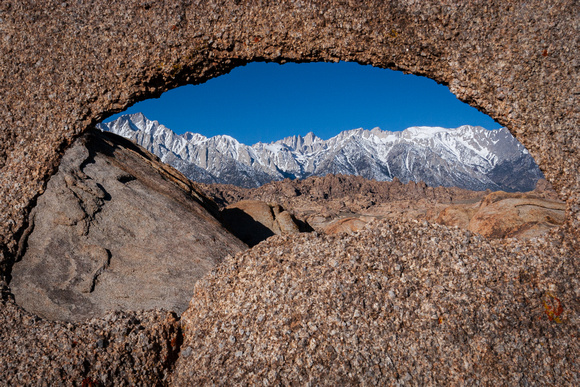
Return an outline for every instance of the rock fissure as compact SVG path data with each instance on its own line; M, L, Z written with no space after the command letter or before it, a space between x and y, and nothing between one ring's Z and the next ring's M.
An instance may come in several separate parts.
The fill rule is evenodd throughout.
M104 249L106 253L107 257L106 261L102 263L102 266L98 268L96 272L93 274L91 283L89 291L90 294L94 291L98 281L98 277L110 266L111 254L111 253L108 249Z

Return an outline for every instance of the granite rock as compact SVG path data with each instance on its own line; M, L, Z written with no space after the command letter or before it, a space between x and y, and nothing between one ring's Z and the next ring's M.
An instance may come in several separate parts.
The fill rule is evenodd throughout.
M564 224L565 204L559 201L538 198L528 194L517 194L501 192L495 192L485 197L478 208L469 221L468 229L489 238L513 237L522 238L532 238L544 235L549 230Z
M274 204L271 205L265 202L256 200L243 200L230 205L221 211L221 216L224 223L231 232L251 247L273 235L284 235L308 231L311 231L308 225L294 218L291 213L283 209L280 205Z
M342 218L334 221L324 228L324 233L329 234L335 234L344 232L351 233L362 229L367 223L367 221L359 218L353 217L349 217L345 218Z
M142 312L108 312L98 318L91 319L81 323L70 323L44 320L25 311L11 301L0 301L0 336L1 340L0 363L1 384L8 386L48 385L105 386L158 385L166 385L180 351L183 337L179 319L175 314L161 310Z
M359 232L333 235L297 234L273 237L249 250L228 259L214 272L197 283L190 307L182 316L184 347L192 348L189 357L178 359L172 381L173 385L238 384L258 385L467 385L480 384L577 385L580 379L576 364L580 359L578 300L580 285L577 275L578 253L567 251L554 240L540 238L533 241L486 239L469 231L416 221L387 220L372 222Z
M305 267L319 274L317 287L306 286L303 299L293 293L299 284L292 285L283 262L267 250L260 251L265 262L248 268L282 274L274 280L266 275L226 283L239 268L225 264L203 286L196 284L199 297L188 316L191 337L207 333L186 352L175 380L196 379L216 383L252 378L247 369L257 370L258 382L281 379L322 381L325 375L345 381L387 379L390 373L399 384L454 384L549 384L578 385L578 249L580 245L580 131L578 31L580 5L574 0L549 0L476 2L427 0L371 1L314 0L282 2L216 0L200 1L60 1L28 2L9 0L0 2L0 279L3 299L12 297L7 284L32 209L62 157L76 137L110 115L179 85L200 83L252 61L300 62L348 60L425 76L447 86L459 98L491 116L517 137L533 156L566 205L566 225L542 242L523 242L511 239L491 242L440 226L431 234L411 223L389 229L402 238L388 238L389 228L376 228L390 241L365 259L372 270L348 272L348 265L324 266L313 245L306 245L312 260L303 255L299 242L315 236L299 236L285 249L301 271ZM95 349L95 340L111 326L102 319L69 327L36 319L6 300L0 306L0 376L9 384L82 384L84 378L107 377L107 385L165 384L173 361L161 355L174 339L157 329L163 319L142 319L140 325L154 339L147 344L136 335L119 341L118 346ZM248 322L268 321L265 330L255 327L263 341L246 349L240 328L217 318L237 314L227 297L237 297ZM337 312L328 308L297 309L295 318L269 320L276 293L296 296L296 306L337 302ZM388 285L374 279L376 257L389 257L399 279ZM359 283L351 289L343 286L348 301L341 307L340 281L331 281L332 275ZM73 349L59 348L59 340L73 330L80 338ZM360 335L326 335L346 323ZM346 251L339 239L328 239L327 251ZM287 325L290 333L312 334L314 338L284 340ZM351 358L340 339L349 337L355 345ZM379 303L392 290L395 302ZM289 352L295 343L304 359ZM234 285L247 293L226 293ZM455 243L441 246L430 245L447 239ZM114 326L128 328L130 317ZM359 325L354 314L369 316ZM367 310L351 310L364 301ZM373 313L375 303L387 313ZM210 379L208 365L217 364ZM336 283L337 301L330 297ZM387 290L374 292L377 283ZM362 235L369 248L376 246ZM408 281L414 277L429 282Z
M523 238L532 238L544 236L551 230L563 225L565 218L565 204L555 199L548 190L539 187L534 191L527 193L508 193L500 191L491 193L483 197L479 202L473 203L451 205L440 212L434 220L437 223L450 226L456 226L473 231L489 238L502 238L506 237Z
M32 213L25 249L12 271L11 289L17 303L28 311L51 320L82 320L116 310L166 309L180 313L184 311L193 293L193 284L211 270L226 256L248 248L216 221L217 208L196 189L195 185L174 169L163 164L153 155L119 136L94 130L80 137L64 155L57 174L52 177Z

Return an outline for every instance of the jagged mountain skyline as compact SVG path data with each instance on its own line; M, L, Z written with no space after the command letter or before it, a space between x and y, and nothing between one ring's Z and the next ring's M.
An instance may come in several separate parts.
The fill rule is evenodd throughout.
M190 179L205 183L224 183L247 187L256 187L269 182L286 178L295 179L332 174L359 175L369 179L389 181L396 177L405 183L409 181L423 181L431 186L453 186L475 190L529 191L533 189L538 179L544 177L529 153L505 128L491 131L483 128L466 125L453 129L434 127L412 127L400 132L383 131L379 128L368 130L360 128L344 131L326 141L311 133L305 136L287 137L270 143L242 144L231 136L220 135L209 138L197 133L188 132L180 135L156 121L150 120L140 113L122 116L108 123L99 124L99 128L119 134L136 142L182 172Z
M203 84L182 86L163 93L160 97L140 101L123 112L110 117L107 123L123 115L141 112L146 116L158 120L178 134L192 131L210 137L221 134L227 134L246 144L275 141L296 134L304 136L311 131L321 138L327 139L343 131L361 127L369 129L376 127L392 131L399 131L414 126L427 124L440 127L453 128L466 124L493 129L502 127L490 117L458 99L447 87L427 78L353 62L286 63L282 65L275 63L253 62L233 69L227 74L211 79Z

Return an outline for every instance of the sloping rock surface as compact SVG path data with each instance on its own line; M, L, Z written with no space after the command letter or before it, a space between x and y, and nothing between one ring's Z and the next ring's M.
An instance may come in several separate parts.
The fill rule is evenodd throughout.
M478 203L452 205L440 212L435 221L441 224L461 227L480 234L488 238L496 238L513 237L522 239L539 237L545 235L550 230L564 224L565 218L565 203L548 197L542 197L540 189L529 193L508 193L500 191L488 194Z
M182 313L191 298L194 283L228 255L244 250L246 246L223 227L214 216L218 208L199 192L193 184L177 171L163 164L153 155L119 136L93 131L80 138L65 154L57 174L52 177L32 213L27 242L20 261L14 265L10 285L17 303L29 311L51 320L77 320L103 315L106 310L133 310L163 308Z
M565 204L559 201L542 199L530 194L519 194L500 192L495 192L485 197L478 210L470 220L468 229L489 238L508 237L531 238L541 236L551 229L564 224L565 218Z
M555 240L520 241L488 240L468 231L415 221L379 221L359 233L328 236L305 234L273 237L251 249L227 260L214 272L197 283L190 307L182 316L185 338L173 378L174 385L477 385L578 385L580 378L577 367L580 360L579 315L578 254L568 251Z

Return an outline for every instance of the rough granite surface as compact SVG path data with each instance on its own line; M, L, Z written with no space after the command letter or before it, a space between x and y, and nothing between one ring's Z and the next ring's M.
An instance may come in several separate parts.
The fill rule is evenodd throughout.
M426 76L448 86L454 94L507 127L530 152L567 206L566 226L542 242L489 242L458 231L408 223L379 225L358 235L373 249L357 260L339 238L309 244L309 236L293 237L290 247L281 236L266 244L259 260L247 255L237 256L197 288L199 297L185 320L187 345L181 354L176 383L189 379L213 382L284 380L339 381L388 380L401 383L454 384L551 384L578 385L578 252L580 232L580 102L580 4L575 0L489 1L435 0L363 1L337 0L270 1L254 0L176 0L160 2L138 0L20 1L0 1L0 285L3 295L0 330L0 375L7 384L87 385L98 377L105 384L163 384L174 357L162 355L172 347L167 320L151 311L139 322L148 341L133 336L128 316L111 325L105 318L70 326L36 319L11 303L8 285L12 265L31 210L68 145L92 125L140 100L156 96L178 85L202 82L251 61L354 61ZM102 332L111 332L115 346L97 338ZM320 275L297 276L295 271L306 268ZM281 308L294 314L271 314ZM279 252L297 257L277 258ZM247 259L245 268L233 264ZM264 276L243 276L264 271ZM195 342L201 331L208 334Z
M578 257L543 239L532 243L513 240L489 240L468 231L417 221L379 221L354 234L325 235L306 234L275 236L247 251L229 259L214 272L197 283L190 307L182 316L184 342L173 379L174 385L259 385L477 385L579 385L580 343L577 337L580 328L578 315L580 286L577 276Z
M179 320L174 313L161 310L142 312L110 312L97 319L87 320L81 324L47 321L25 312L11 301L0 301L0 335L1 339L0 364L0 385L5 386L128 386L145 385L150 386L166 384L178 355L183 338Z

